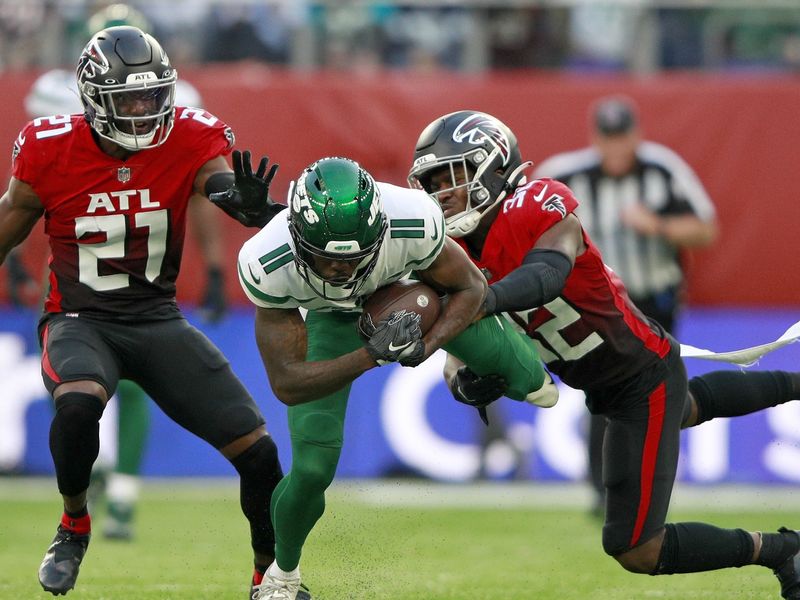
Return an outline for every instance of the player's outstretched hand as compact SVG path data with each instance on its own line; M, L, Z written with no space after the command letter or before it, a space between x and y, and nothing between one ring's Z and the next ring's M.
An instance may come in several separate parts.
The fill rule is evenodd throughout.
M210 194L209 199L223 210L230 216L247 226L260 228L267 224L275 215L286 207L273 201L269 196L269 187L278 169L278 164L273 164L267 171L268 157L262 157L255 173L252 168L250 151L241 152L234 149L232 156L234 175L234 185L227 190Z
M490 404L504 395L507 388L506 380L502 376L495 374L490 374L482 377L473 372L468 366L463 366L458 369L449 386L452 394L457 401L475 407L484 423L488 425L488 419L485 408Z
M393 362L399 362L406 366L414 366L423 360L425 350L425 346L422 340L422 332L419 324L420 318L416 313L396 312L374 325L370 316L366 312L362 314L361 330L369 336L365 344L366 349L372 358L381 366Z

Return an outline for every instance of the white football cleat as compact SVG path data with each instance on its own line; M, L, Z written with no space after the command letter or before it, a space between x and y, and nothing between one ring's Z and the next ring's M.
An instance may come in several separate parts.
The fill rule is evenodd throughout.
M302 584L300 579L285 580L277 578L265 573L260 585L253 586L251 589L251 596L252 600L312 600L311 594L306 586Z
M558 402L559 396L558 388L552 379L549 373L545 370L545 380L541 388L528 394L524 401L533 405L544 408L549 408L553 406Z

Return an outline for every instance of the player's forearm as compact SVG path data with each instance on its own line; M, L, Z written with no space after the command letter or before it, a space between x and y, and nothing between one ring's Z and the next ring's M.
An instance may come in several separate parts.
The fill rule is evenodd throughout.
M223 258L223 242L222 229L217 208L212 205L203 194L196 194L191 197L189 208L189 215L192 232L208 268L222 268Z
M535 248L525 256L522 264L499 281L489 287L483 310L486 314L490 314L531 309L541 306L553 300L562 292L572 268L571 258L556 250Z
M5 212L0 203L0 266L4 263L9 253L26 238L33 226L33 222L29 227L22 226L13 222L12 218L5 218Z
M2 264L9 252L26 238L44 212L38 197L28 185L12 178L8 189L0 198L0 264Z
M273 392L282 403L292 406L316 400L337 391L349 384L366 371L378 365L363 348L331 360L308 362L303 361L282 366L278 369L267 369Z
M474 321L483 300L483 296L486 285L483 280L479 280L476 286L456 292L452 292L447 296L447 300L443 305L441 314L432 328L423 338L426 348L426 355L430 356L433 352L447 343L464 330Z

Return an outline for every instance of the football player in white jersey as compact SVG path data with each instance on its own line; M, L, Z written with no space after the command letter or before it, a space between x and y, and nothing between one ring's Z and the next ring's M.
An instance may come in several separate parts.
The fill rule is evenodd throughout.
M392 362L415 367L442 346L480 374L500 373L499 383L509 397L548 407L558 399L553 385L547 379L532 343L499 318L474 321L486 293L486 279L454 242L446 236L442 211L424 192L376 182L357 162L343 158L323 158L306 169L290 190L289 207L242 246L238 268L241 285L256 307L256 338L272 388L277 398L287 405L292 444L292 469L280 483L273 497L272 512L276 535L276 559L254 591L253 599L309 600L311 595L300 579L299 562L304 541L324 510L324 492L333 480L342 447L345 414L351 382L369 369ZM413 274L448 298L437 321L423 337L416 315L404 314L373 323L360 308L366 298L379 287ZM305 321L299 309L308 309Z

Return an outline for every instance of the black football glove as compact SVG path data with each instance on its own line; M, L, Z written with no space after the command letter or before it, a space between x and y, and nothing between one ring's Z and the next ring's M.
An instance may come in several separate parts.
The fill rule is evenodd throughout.
M457 371L449 386L452 394L457 401L475 407L484 423L488 426L488 418L485 408L505 394L507 387L506 381L502 376L495 374L490 374L483 377L479 376L466 366L462 366Z
M251 155L248 150L243 153L234 149L232 156L234 175L234 185L224 192L217 192L209 194L209 200L226 212L230 216L249 227L263 227L277 214L286 207L273 201L268 194L270 184L278 168L278 164L273 164L267 173L268 157L262 157L257 170L253 173L251 163Z
M207 323L213 324L219 322L224 316L227 310L227 306L224 289L224 278L221 269L217 267L210 267L208 270L206 287L199 310L201 318Z
M362 313L360 329L368 338L365 343L365 347L372 358L381 366L393 362L399 362L407 366L414 366L423 360L425 348L419 323L420 318L418 314L399 311L393 313L387 318L382 320L376 325L372 323L372 319L368 313Z

